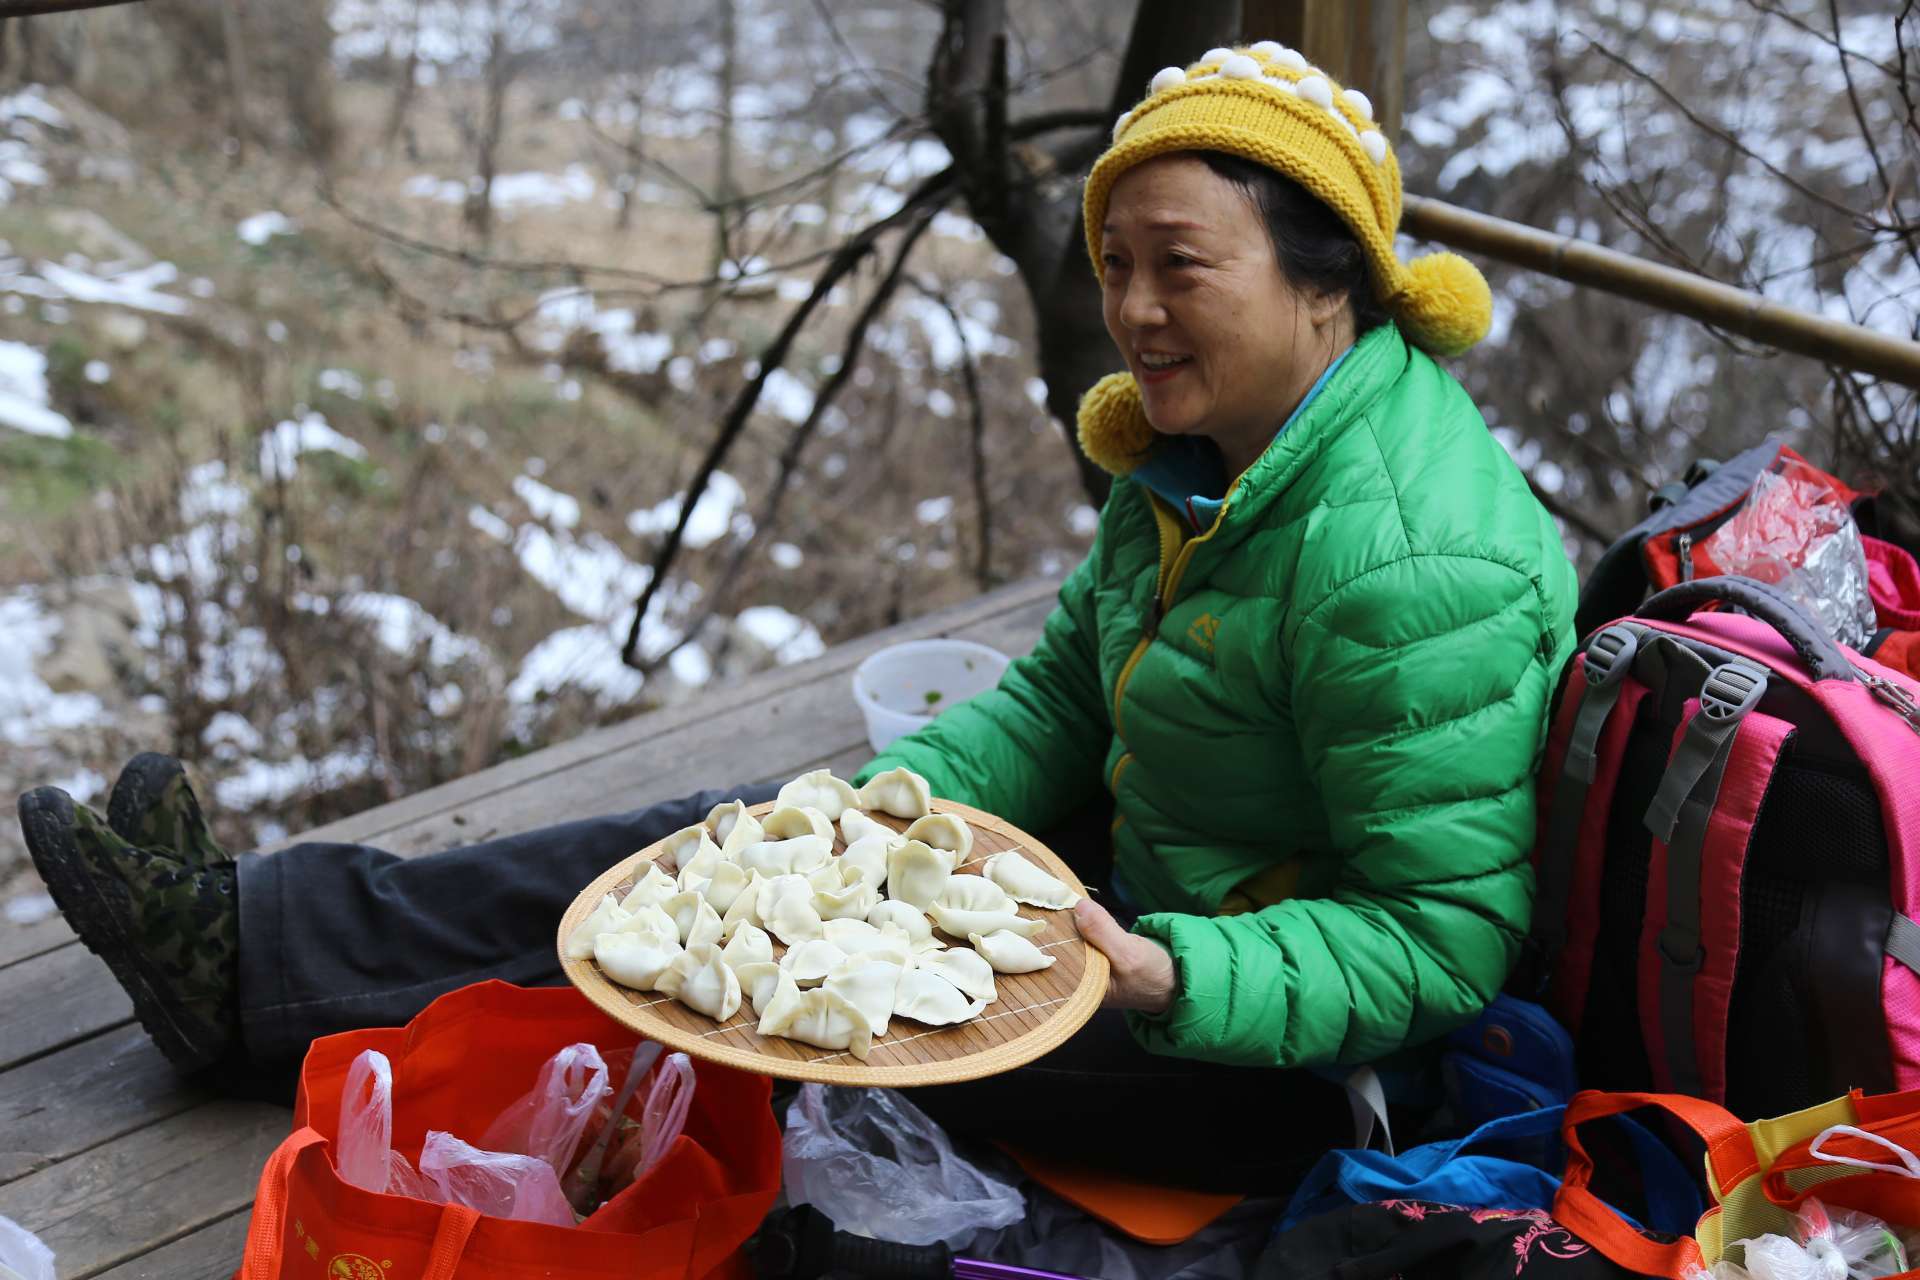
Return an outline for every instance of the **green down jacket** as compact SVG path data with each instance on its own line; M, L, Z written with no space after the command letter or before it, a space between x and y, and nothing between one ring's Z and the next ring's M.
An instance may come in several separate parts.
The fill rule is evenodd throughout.
M1211 530L1183 542L1179 517L1138 483L1116 482L1088 557L1069 576L1035 650L1012 665L996 689L955 707L892 747L860 776L902 764L927 777L933 790L1040 833L1108 787L1114 801L1115 879L1143 915L1134 929L1170 949L1180 976L1175 1003L1163 1016L1131 1015L1133 1032L1150 1051L1233 1063L1281 1066L1364 1062L1441 1034L1474 1016L1503 982L1529 920L1534 802L1531 780L1554 681L1571 648L1576 579L1554 526L1461 387L1388 325L1365 335L1319 394L1236 483Z

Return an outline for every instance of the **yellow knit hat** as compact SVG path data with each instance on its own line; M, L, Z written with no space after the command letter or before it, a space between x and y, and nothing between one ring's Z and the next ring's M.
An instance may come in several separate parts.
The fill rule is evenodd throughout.
M1215 48L1185 70L1170 66L1153 76L1148 96L1116 121L1113 144L1094 164L1084 194L1085 235L1096 274L1101 275L1102 230L1112 186L1125 171L1148 159L1175 151L1215 151L1233 154L1273 169L1297 183L1334 211L1351 230L1364 251L1378 298L1413 343L1442 355L1460 354L1486 335L1491 323L1491 292L1479 271L1461 256L1441 251L1402 264L1392 249L1401 214L1402 189L1398 164L1364 94L1340 86L1297 51L1265 40L1238 50ZM1131 470L1154 440L1131 373L1105 377L1085 395L1078 414L1081 445L1089 458L1116 475Z

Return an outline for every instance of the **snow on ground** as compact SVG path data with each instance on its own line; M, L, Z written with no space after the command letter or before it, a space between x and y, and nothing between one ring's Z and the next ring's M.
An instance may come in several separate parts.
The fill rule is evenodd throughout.
M277 211L266 211L246 217L237 226L237 235L245 243L252 246L263 246L276 235L283 236L295 234L298 228L292 219Z
M778 606L763 605L751 607L740 612L735 620L746 632L772 652L779 663L788 664L816 657L825 652L825 645L817 629L804 619Z
M534 516L561 529L571 529L579 525L581 510L576 498L552 488L524 474L515 477L512 483L513 490Z
M46 610L38 589L24 587L0 597L0 741L22 746L35 744L54 731L81 727L96 721L104 709L98 696L82 692L57 693L38 677L36 663L52 651L62 624Z
M0 339L0 425L33 434L64 439L72 434L72 422L49 406L49 389L45 378L46 358L41 352L23 343Z
M30 85L10 95L0 96L0 207L9 203L19 187L46 185L50 179L38 146L44 127L64 128L67 123L64 116L44 99L40 86Z
M495 175L489 195L492 208L503 211L536 207L558 207L592 200L597 190L596 180L584 165L575 162L558 174L531 171ZM402 193L410 197L452 204L462 204L481 189L482 183L478 176L466 180L442 179L426 173L408 179L402 186Z
M949 519L956 504L951 496L941 496L923 500L916 504L916 517L920 523L927 525L938 525Z
M455 632L416 601L398 594L364 591L343 596L338 603L342 612L372 624L383 647L397 656L411 658L425 646L428 662L446 667L463 659L485 659L487 647L478 640Z
M684 546L695 549L706 547L724 536L737 520L736 514L745 503L744 491L736 479L725 472L715 471L695 505L683 538ZM680 509L685 500L685 490L650 507L631 512L625 521L629 531L639 537L666 537L678 521Z
M775 542L769 549L769 557L776 566L784 570L791 570L800 567L804 560L804 554L799 547L787 542Z
M159 261L146 266L100 276L72 266L43 261L37 267L40 278L56 292L41 292L40 296L94 304L114 305L163 314L186 315L193 309L186 300L157 291L160 286L172 283L178 278L178 270L171 262Z
M243 810L262 804L282 802L303 793L334 790L375 774L378 763L370 752L343 748L314 760L302 758L282 761L249 760L234 773L214 784L214 802L224 808Z
M315 452L332 452L358 460L365 460L368 454L362 445L332 428L322 414L296 405L295 418L282 421L262 437L260 451L260 468L262 476L269 481L292 478L297 469L297 459L303 454Z

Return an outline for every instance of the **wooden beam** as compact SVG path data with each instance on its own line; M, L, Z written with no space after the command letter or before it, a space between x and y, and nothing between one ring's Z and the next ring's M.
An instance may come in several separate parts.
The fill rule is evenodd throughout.
M1911 387L1920 388L1920 344L1857 325L1834 320L1771 301L1764 296L1568 236L1558 235L1409 193L1404 197L1403 232L1687 316L1737 336Z
M1396 139L1403 106L1407 0L1242 0L1242 40L1246 43L1271 38L1300 50L1344 87L1359 88L1374 103L1375 117L1389 138Z

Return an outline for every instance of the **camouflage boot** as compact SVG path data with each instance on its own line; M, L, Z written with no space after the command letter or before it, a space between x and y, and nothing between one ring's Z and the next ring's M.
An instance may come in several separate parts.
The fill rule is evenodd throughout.
M193 868L231 865L234 857L216 843L180 760L155 752L145 752L133 758L122 771L110 794L107 816L112 831L135 846L172 855Z
M86 946L106 961L132 1001L137 1017L166 1056L184 1072L212 1064L238 1044L236 872L230 861L201 868L169 853L137 847L119 836L100 815L53 787L41 787L21 797L18 806L24 836L33 859L54 900Z

